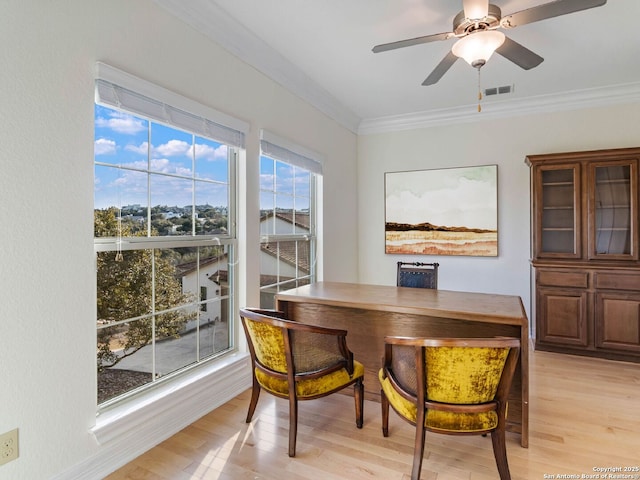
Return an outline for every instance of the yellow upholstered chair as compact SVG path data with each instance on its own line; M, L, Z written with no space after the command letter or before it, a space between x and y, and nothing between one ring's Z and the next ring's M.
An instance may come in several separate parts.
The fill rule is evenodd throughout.
M447 434L491 434L494 455L501 480L510 480L510 476L506 453L505 438L505 428L508 396L519 355L520 341L515 338L432 338L386 337L383 368L379 372L381 387L382 421L383 436L388 436L389 405L404 419L416 427L412 480L419 480L421 471L425 442L425 431Z
M363 421L364 387L363 383L364 367L360 362L354 361L352 352L346 346L346 331L305 324L297 321L287 320L282 312L246 308L239 311L252 358L253 386L246 422L251 422L258 400L261 389L289 401L289 457L295 457L297 429L298 400L310 400L326 396L353 384L357 427L362 429Z

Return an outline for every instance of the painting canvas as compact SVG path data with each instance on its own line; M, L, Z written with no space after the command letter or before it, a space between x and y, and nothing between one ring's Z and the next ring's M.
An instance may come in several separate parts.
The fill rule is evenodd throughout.
M497 256L497 165L385 173L385 254Z

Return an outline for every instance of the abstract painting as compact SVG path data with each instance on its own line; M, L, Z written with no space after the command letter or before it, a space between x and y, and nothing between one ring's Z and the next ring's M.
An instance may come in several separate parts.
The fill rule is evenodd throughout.
M479 166L385 173L385 253L390 254L486 256L497 256L498 241L497 220L497 165Z

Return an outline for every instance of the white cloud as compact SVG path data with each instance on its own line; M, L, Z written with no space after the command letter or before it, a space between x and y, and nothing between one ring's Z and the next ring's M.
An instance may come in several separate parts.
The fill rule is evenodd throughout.
M184 141L174 139L160 145L151 147L151 155L153 158L166 157L173 157L184 156L190 158L193 156L193 145ZM221 159L226 160L227 156L227 146L223 145L217 148L204 144L195 144L196 159L215 160ZM149 150L149 146L148 142L143 142L138 145L129 144L125 148L126 150L146 156Z
M128 162L122 164L122 166L144 172L148 169L153 173L159 173L189 177L192 177L192 171L189 165L187 166L180 165L179 163L173 163L169 158L152 158L150 162L148 162L145 154L145 158ZM146 145L141 145L138 147L130 145L124 148L128 150L140 153L146 153ZM128 172L123 172L122 175L128 175ZM142 174L136 171L135 175L140 175Z
M189 143L179 140L171 140L166 143L154 148L153 154L161 156L179 156L188 155L192 147Z
M121 112L111 111L108 118L99 117L94 120L97 127L108 128L118 133L132 135L136 134L147 129L146 124L143 120Z
M182 166L178 164L173 164L169 159L163 158L153 158L150 163L150 171L155 172L190 177L192 176L192 172L191 168Z
M196 144L195 149L196 159L201 159L209 161L222 160L226 160L227 156L227 145L221 145L215 148L210 145L206 144ZM189 147L188 155L192 155L193 151L193 147Z
M166 157L176 157L183 156L188 158L192 158L193 154L194 145L180 140L174 139L158 146L151 146L151 157L160 160ZM209 161L222 160L227 160L227 145L221 145L215 148L213 146L205 144L195 144L196 159ZM146 157L149 153L149 142L143 142L138 145L128 144L124 149Z
M148 153L148 142L144 142L137 146L132 144L126 145L125 150L133 152L142 155L146 156Z
M261 175L260 173L260 188L268 190L272 190L273 188L275 177L273 174L266 174L262 173Z
M98 138L94 143L94 155L110 155L116 153L116 141L103 138Z
M170 171L171 164L169 160L165 158L160 159L152 159L150 163L150 169L155 172L168 173L174 173Z

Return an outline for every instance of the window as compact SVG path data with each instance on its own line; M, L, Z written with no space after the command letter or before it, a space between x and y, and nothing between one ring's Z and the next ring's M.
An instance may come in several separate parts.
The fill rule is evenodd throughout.
M261 239L260 268L261 308L274 308L274 296L277 292L312 283L316 280L316 193L317 177L321 172L321 164L317 159L319 155L304 149L263 130L261 144L260 173L260 229Z
M234 304L235 300L234 267L236 263L236 186L235 175L238 149L243 147L243 132L218 124L208 116L198 116L203 109L183 98L104 65L96 85L95 132L94 240L97 259L97 342L98 402L103 408L168 379L185 370L221 356L235 348ZM140 94L130 88L131 83L143 91L156 93L160 99ZM163 103L167 98L179 105Z

